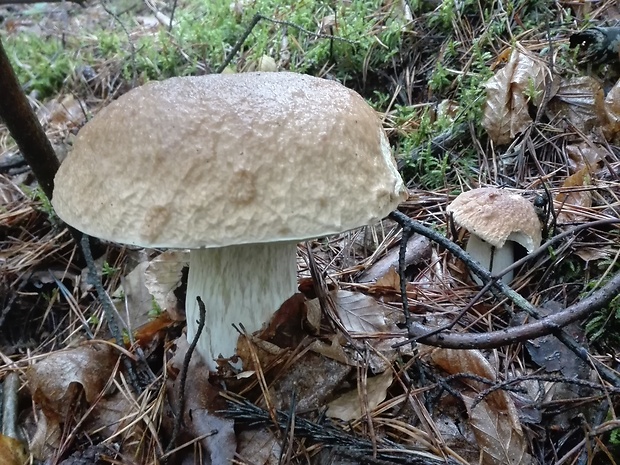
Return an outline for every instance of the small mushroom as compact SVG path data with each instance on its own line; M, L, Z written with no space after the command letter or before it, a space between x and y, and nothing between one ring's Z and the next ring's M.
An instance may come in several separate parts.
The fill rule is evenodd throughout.
M520 195L496 188L479 188L462 193L448 206L447 210L452 216L455 223L469 231L470 236L465 249L471 257L492 273L499 273L515 262L513 242L519 243L529 254L540 246L542 239L541 235L542 227L533 204ZM502 276L503 282L508 283L513 280L513 272L508 272ZM474 280L481 285L480 279L474 275Z
M296 245L300 240L333 234L376 222L394 209L407 193L397 169L379 117L361 96L336 82L293 73L245 73L176 78L147 84L125 94L105 108L79 132L72 151L58 171L52 204L61 218L83 232L104 239L146 247L191 249L186 306L189 341L195 337L199 312L195 297L200 296L206 305L206 324L197 349L211 369L217 368L214 358L234 356L238 334L231 325L242 323L248 332L258 331L280 305L296 292Z

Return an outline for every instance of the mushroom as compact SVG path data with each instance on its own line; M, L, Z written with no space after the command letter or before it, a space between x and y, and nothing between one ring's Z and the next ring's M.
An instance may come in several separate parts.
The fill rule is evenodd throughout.
M466 250L470 256L493 274L500 272L515 262L513 242L519 243L529 254L540 246L542 240L541 233L542 227L535 209L534 205L520 195L496 188L490 188L475 189L462 193L448 206L447 210L452 216L455 223L469 231L470 236L466 246ZM508 283L514 278L512 270L502 276L503 282ZM482 284L478 276L473 276L476 283Z
M187 336L190 341L195 337L199 312L196 297L200 295L206 306L206 325L197 347L210 369L216 369L215 358L234 356L238 334L231 325L241 323L249 333L259 330L279 306L296 292L296 244L301 240L334 234L376 222L394 209L406 196L406 189L397 170L382 124L375 112L358 94L336 82L299 74L282 72L184 77L149 83L131 91L110 104L80 130L71 153L58 170L52 203L60 218L85 233L111 241L153 248L191 248L186 304Z

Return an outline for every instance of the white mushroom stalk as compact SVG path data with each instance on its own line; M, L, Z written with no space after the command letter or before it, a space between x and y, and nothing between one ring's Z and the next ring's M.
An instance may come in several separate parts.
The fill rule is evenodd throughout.
M187 338L191 342L195 339L199 318L199 308L195 297L201 297L205 304L206 314L204 329L198 340L197 348L210 370L216 370L217 366L214 360L221 356L228 358L235 353L239 333L232 326L242 324L248 334L260 330L282 303L296 292L297 287L296 270L296 242L277 242L276 243L248 244L217 248L193 249L190 253L190 264L186 297Z
M483 240L474 234L471 234L466 246L466 250L469 255L492 274L496 274L503 271L514 263L514 249L512 241L506 241L503 246L496 247ZM509 284L513 279L514 275L514 271L510 270L502 275L502 280L505 284ZM483 284L478 276L472 274L472 277L477 284L481 285Z

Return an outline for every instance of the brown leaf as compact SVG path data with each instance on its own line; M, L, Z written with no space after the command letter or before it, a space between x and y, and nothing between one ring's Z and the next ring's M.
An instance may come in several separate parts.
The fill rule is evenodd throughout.
M604 105L607 118L607 124L603 129L606 139L612 141L620 132L620 81L618 81L606 95Z
M25 446L20 440L3 435L0 434L0 465L23 465L28 463L28 455L26 451Z
M379 287L387 288L394 291L400 291L400 278L399 274L394 267L390 267L386 273L380 278L376 282L374 287L381 288Z
M40 120L43 125L49 124L53 128L59 130L64 130L82 126L86 120L85 105L83 101L77 99L71 94L60 96L55 99L48 102L37 111Z
M569 176L565 180L562 186L562 192L557 194L555 201L560 209L557 219L558 223L569 223L582 220L585 217L578 211L588 209L592 206L592 192L589 190L577 190L591 184L591 176L588 167L584 168Z
M548 118L571 130L577 129L585 133L589 132L593 129L603 126L607 121L604 102L604 93L599 83L591 77L585 76L562 80L556 94L548 103L546 110Z
M495 370L480 350L464 350L437 348L431 352L431 357L434 363L448 373L452 374L463 373L473 374L493 382L497 379ZM521 433L522 431L516 409L512 400L506 391L497 390L485 397L487 404L500 412L507 413L507 417L510 421L512 428ZM477 392L483 391L491 386L488 384L463 378L462 382L466 384Z
M344 327L351 333L375 333L383 331L386 327L384 315L384 308L372 298L360 293L340 290L329 294L332 296L336 311Z
M160 342L164 339L167 333L176 323L176 322L171 319L168 312L164 312L156 318L150 321L136 330L134 337L135 341L144 349L152 349L158 346ZM152 350L147 350L147 353L151 354Z
M306 313L305 296L300 293L296 293L284 302L271 318L266 328L257 335L262 339L283 348L289 347L295 348L306 335L305 331L303 330Z
M343 421L352 421L362 417L363 413L359 389L355 389L347 392L328 404L326 415L332 418L337 418ZM392 383L393 379L393 375L391 370L386 370L385 372L377 376L371 378L367 378L366 383L367 403L366 407L368 412L372 411L386 398L388 389Z
M608 154L606 149L590 142L582 142L578 144L572 144L566 145L566 153L568 157L568 162L570 170L574 173L585 168L586 168L592 172L605 158Z
M333 397L334 390L339 386L352 370L351 366L343 364L333 359L321 356L313 352L307 352L295 360L284 373L280 373L269 389L269 395L276 408L287 411L292 407L292 392L296 393L296 403L294 407L302 411L318 409L324 406L327 399Z
M508 415L493 408L485 401L481 401L472 409L474 396L461 393L468 412L470 425L473 430L482 454L482 465L531 465L534 461L527 451L527 443L521 432L515 430L512 426Z
M83 391L87 403L92 404L99 396L111 376L119 355L108 344L89 344L72 349L51 354L30 367L27 373L30 387L34 401L41 406L46 416L63 421L71 411L76 408L76 401Z
M515 49L512 53L508 64L494 75L485 85L487 97L482 124L488 133L490 138L497 144L507 144L518 134L526 129L532 122L528 108L531 98L534 98L533 104L539 104L549 73L543 63Z
M279 441L269 429L263 428L246 430L240 432L238 436L238 457L245 463L250 463L258 465L277 465L280 463L281 447Z
M343 348L339 340L342 333L334 334L330 337L331 341L330 345L318 339L316 339L308 346L310 350L318 354L346 365L354 366L355 364L349 357Z

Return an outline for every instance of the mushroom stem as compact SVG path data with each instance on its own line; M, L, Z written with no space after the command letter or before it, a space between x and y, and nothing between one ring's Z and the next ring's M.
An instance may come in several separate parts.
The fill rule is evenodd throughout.
M512 241L506 241L502 247L494 247L474 234L470 234L466 247L467 253L475 260L492 273L497 273L505 269L514 263L514 251ZM515 272L511 271L502 276L502 280L505 284L509 284L512 280ZM472 274L473 279L478 285L482 285L482 282L478 276Z
M217 248L191 249L186 302L187 335L189 342L194 339L198 324L199 312L196 297L200 296L205 303L206 313L205 327L198 341L197 349L205 361L210 370L216 370L217 366L213 359L234 356L237 344L238 333L231 325L241 323L249 334L261 329L282 303L297 291L296 242L278 242L276 243L246 244Z

